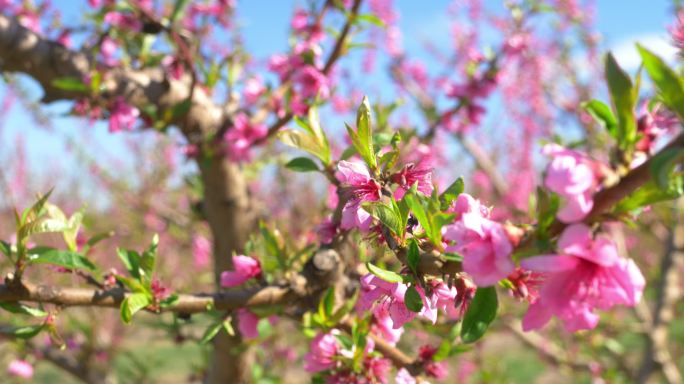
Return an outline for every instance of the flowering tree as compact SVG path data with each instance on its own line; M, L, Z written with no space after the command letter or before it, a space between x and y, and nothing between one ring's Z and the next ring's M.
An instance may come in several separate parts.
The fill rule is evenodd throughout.
M684 103L684 81L677 71L646 47L637 47L643 62L636 76L625 72L610 53L599 55L589 6L563 0L512 2L492 10L475 0L455 3L447 12L453 20L450 50L427 46L432 64L427 66L402 48L398 16L390 0L326 0L293 10L288 49L261 62L246 52L235 17L240 8L231 0L199 2L89 0L85 22L63 21L48 2L0 0L0 66L5 86L5 113L17 101L47 126L43 104L66 100L69 113L87 124L104 119L111 135L131 135L125 151L135 164L128 170L114 159L103 161L85 133L66 150L88 172L42 185L30 184L22 140L13 145L0 178L3 194L0 250L6 275L0 288L1 330L8 351L8 375L30 379L35 363L50 362L83 382L188 380L210 382L302 382L304 372L316 383L412 383L447 380L511 381L493 360L528 346L551 369L574 368L571 377L643 382L659 376L671 383L682 382L676 361L682 345L670 345L668 335L678 300L683 254L681 213ZM186 371L165 376L149 372L155 358L168 359L158 347L162 335L201 359ZM105 207L85 210L78 189L86 184L108 198ZM25 89L31 78L41 86L43 96L37 104ZM676 22L670 31L677 48L684 48L684 28ZM390 90L371 92L380 73L387 75ZM499 335L505 344L488 344L488 333ZM640 329L642 336L629 338L631 329Z

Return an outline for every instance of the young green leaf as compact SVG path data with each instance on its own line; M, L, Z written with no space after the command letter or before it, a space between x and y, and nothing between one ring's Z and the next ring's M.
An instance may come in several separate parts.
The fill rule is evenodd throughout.
M674 167L684 159L684 149L680 148L669 148L657 154L651 161L650 171L653 178L657 185L662 189L667 189L669 185L669 181Z
M52 86L61 90L67 91L84 93L88 93L90 89L88 85L84 84L80 79L69 77L64 77L62 78L57 78L52 81Z
M672 200L684 195L684 176L680 175L669 178L668 186L664 189L656 185L653 179L616 204L614 210L615 214L631 212L637 209L645 207L649 205L664 201Z
M479 287L476 292L474 297L463 319L461 331L461 338L464 343L472 343L481 338L495 318L498 306L498 301L496 291L494 287Z
M298 157L289 161L285 166L286 168L296 172L305 172L320 171L317 164L309 158L305 157Z
M598 100L593 99L588 102L583 103L582 106L594 119L596 121L604 127L612 137L617 138L618 135L617 128L618 123L609 106Z
M0 308L1 308L15 314L21 314L28 315L36 317L43 317L48 315L48 313L40 309L27 306L23 304L19 303L14 303L9 302L5 303L0 303Z
M452 183L440 196L441 208L444 210L448 208L454 200L456 200L460 194L464 192L464 182L463 177L460 177Z
M48 247L43 247L39 246L33 248L28 251L29 256L28 259L31 264L49 264L56 265L71 269L77 269L86 270L92 272L96 271L97 267L89 260L84 256L78 253L70 251L56 249Z
M405 227L402 227L402 221L398 213L393 208L382 203L378 202L379 203L372 203L364 204L363 207L383 224L398 236L402 237Z
M642 58L644 67L655 85L663 102L668 108L677 113L680 119L684 119L684 87L680 76L659 57L637 43L637 48Z
M11 257L12 251L12 247L10 243L3 241L0 240L0 252L6 256L9 257Z
M606 58L605 65L605 73L612 103L617 115L618 126L616 139L620 148L624 150L630 147L636 140L636 121L634 113L634 109L636 102L636 94L629 75L623 70L619 66L613 55L609 53Z
M202 337L199 342L200 345L205 345L209 343L218 333L220 330L224 328L224 322L222 319L221 321L211 324L205 331Z
M403 282L404 278L400 274L380 268L369 262L367 262L366 265L369 271L369 272L383 280L390 283L394 283Z
M13 337L21 339L29 339L34 337L40 333L45 327L44 324L37 325L14 327L9 326L5 327L0 327L0 334L4 334Z
M377 162L374 149L371 116L371 108L367 97L364 97L362 103L358 109L356 122L357 128L356 133L352 134L351 127L347 126L351 139L359 154L364 160L366 162L370 169L375 170L377 167Z
M404 301L406 308L413 312L420 312L423 308L423 302L421 297L417 290L414 286L407 287L404 297Z
M307 134L303 132L294 130L283 130L278 133L278 138L286 145L303 150L317 157L325 164L329 164L331 160L329 150L313 136Z
M124 323L129 324L131 321L134 314L151 304L151 300L149 296L145 293L132 293L123 300L121 304L121 318Z
M417 242L415 238L411 238L408 242L407 255L407 264L409 268L414 274L418 274L418 268L420 261L420 250Z

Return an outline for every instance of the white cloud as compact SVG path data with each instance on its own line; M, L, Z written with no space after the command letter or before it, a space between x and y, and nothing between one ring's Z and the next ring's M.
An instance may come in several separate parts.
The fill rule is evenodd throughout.
M636 70L642 62L635 45L637 42L644 47L652 51L663 58L667 63L672 63L676 60L677 50L671 43L670 37L666 34L652 33L648 33L630 37L619 40L616 44L612 45L609 50L612 52L620 66L629 71Z

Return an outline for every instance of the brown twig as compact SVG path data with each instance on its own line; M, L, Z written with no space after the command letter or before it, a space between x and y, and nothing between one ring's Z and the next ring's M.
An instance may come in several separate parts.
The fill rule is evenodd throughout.
M651 320L645 324L647 338L642 361L637 378L639 383L647 382L656 369L660 369L667 383L674 384L682 382L681 374L669 351L669 327L674 315L674 307L681 295L679 275L684 264L684 224L680 210L684 207L684 200L680 199L674 208L674 216L677 223L670 232L667 248L660 263L660 279L657 286L655 304L652 310Z

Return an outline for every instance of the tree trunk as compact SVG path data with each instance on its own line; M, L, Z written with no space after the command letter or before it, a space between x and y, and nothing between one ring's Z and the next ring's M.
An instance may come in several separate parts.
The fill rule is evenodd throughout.
M204 189L204 203L203 208L212 232L214 244L214 266L216 287L220 288L220 276L221 272L232 268L232 254L242 252L243 248L254 225L254 216L250 209L249 197L246 184L238 165L224 159L213 159L207 163L200 160L200 168ZM207 382L211 384L242 383L248 383L250 378L250 369L254 357L253 350L242 345L239 335L232 337L221 331L214 340L214 351L210 360Z

